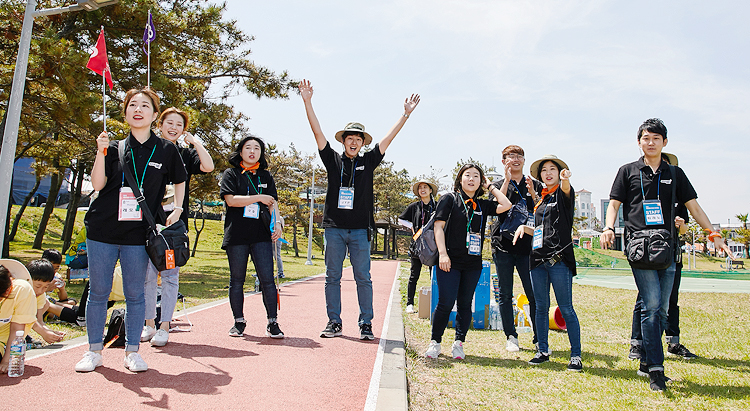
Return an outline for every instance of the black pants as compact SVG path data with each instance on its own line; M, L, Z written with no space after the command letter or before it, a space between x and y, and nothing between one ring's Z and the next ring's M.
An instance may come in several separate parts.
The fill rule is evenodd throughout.
M407 300L407 305L413 305L416 291L417 283L420 277L421 271L423 266L420 259L411 257L411 271L408 283Z
M665 334L668 340L672 337L679 337L680 333L679 322L679 313L678 298L681 279L681 274L683 263L676 263L675 270L675 274L673 286L670 297L667 318L667 328ZM631 335L631 341L635 340L642 341L641 324L641 301L639 293L633 312Z

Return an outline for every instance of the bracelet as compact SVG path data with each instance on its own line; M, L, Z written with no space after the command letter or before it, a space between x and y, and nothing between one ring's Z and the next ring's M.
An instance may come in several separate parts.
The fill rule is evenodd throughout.
M615 232L614 228L610 227L609 228L608 226L604 228L603 231L603 232L607 232L605 231L609 230L613 232Z
M177 210L182 211L180 212L184 211L183 207L177 206L175 206L174 209Z
M718 237L718 238L722 238L722 236L720 233L716 232L711 232L708 236L708 240L711 241Z
M404 112L403 117L408 118L409 118L409 114L405 113Z

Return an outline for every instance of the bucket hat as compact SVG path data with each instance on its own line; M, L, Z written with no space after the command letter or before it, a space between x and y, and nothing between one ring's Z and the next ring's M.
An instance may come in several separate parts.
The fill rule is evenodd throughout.
M0 259L0 265L4 266L10 273L13 278L25 280L31 282L31 277L26 267L20 262L16 260L10 259Z
M415 195L419 198L418 188L420 184L424 183L431 187L432 195L438 194L437 193L437 185L425 179L420 179L419 181L415 182L412 186L412 190Z
M364 145L369 145L372 141L372 136L365 132L365 127L361 123L355 122L350 122L345 126L343 130L338 131L335 135L335 139L343 144L343 136L345 132L353 132L362 133L364 136Z
M561 167L565 169L570 169L568 165L561 159L554 155L548 154L537 160L530 166L530 174L536 179L541 181L539 170L540 165L544 162L550 160L555 162Z
M669 163L674 166L678 166L678 159L676 155L670 153L662 152L662 156L666 156L667 158Z

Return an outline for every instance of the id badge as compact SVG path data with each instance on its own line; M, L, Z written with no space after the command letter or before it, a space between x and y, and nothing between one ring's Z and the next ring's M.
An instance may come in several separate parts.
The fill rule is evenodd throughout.
M664 221L661 202L658 200L645 200L643 203L643 209L646 222L646 225L659 225L664 224Z
M243 217L247 218L258 219L259 217L259 205L257 202L251 204L244 207L244 212Z
M354 195L354 187L340 187L338 201L338 209L353 209Z
M535 226L535 217L532 213L528 218L526 224L527 227L534 228Z
M543 225L538 225L540 226L535 227L533 235L532 249L536 250L537 249L541 248L543 244Z
M119 194L119 206L118 221L142 221L142 211L131 188L129 187L121 187Z
M476 233L467 233L468 254L476 256L481 254L481 238L480 234Z

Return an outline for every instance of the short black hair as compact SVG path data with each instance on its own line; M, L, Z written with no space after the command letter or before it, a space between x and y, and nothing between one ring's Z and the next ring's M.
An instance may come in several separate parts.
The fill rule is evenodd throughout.
M12 278L8 269L4 266L0 264L0 297L5 297L5 295L12 286Z
M454 191L463 192L461 184L462 176L465 171L471 168L475 168L479 172L480 176L480 180L478 189L475 193L476 198L480 197L484 194L484 190L483 186L484 182L484 173L481 167L475 164L471 163L467 163L462 166L458 172L454 184Z
M648 132L659 134L666 140L667 138L667 129L662 120L658 118L651 118L644 121L638 130L638 134L637 138L639 142L644 130Z
M49 261L53 264L61 264L62 262L62 255L58 250L54 249L46 249L48 250L44 250L41 258L45 259Z
M244 146L248 141L253 140L257 141L261 148L261 152L260 156L258 160L260 170L266 170L268 167L268 162L266 156L266 148L265 144L261 138L252 135L243 138L238 144L233 152L229 154L227 159L229 163L235 167L240 167L242 160L241 153Z
M342 135L341 137L342 141L346 139L347 136L351 135L356 136L362 139L364 143L364 133L356 131L345 131Z
M42 258L42 259L33 260L26 266L29 272L32 279L33 280L45 282L49 282L53 281L55 274L55 270L50 261Z

